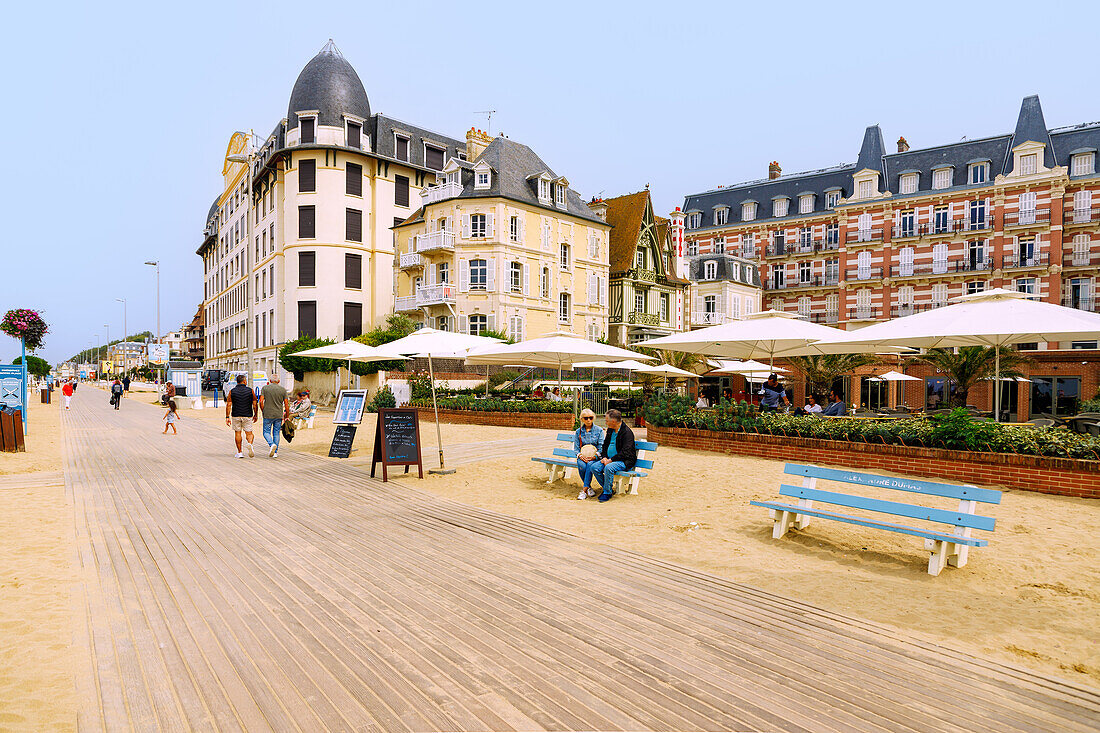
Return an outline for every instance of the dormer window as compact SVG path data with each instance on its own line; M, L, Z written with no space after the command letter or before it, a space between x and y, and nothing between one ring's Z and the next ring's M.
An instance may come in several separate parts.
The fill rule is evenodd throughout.
M773 217L779 218L780 217L784 217L788 215L789 199L783 197L781 198L777 198L773 200Z
M561 183L555 184L556 205L560 208L566 208L566 193L567 187Z
M839 191L829 191L825 193L825 209L833 209L839 203L841 192Z
M728 207L724 206L720 206L714 208L714 226L722 226L727 224L729 211Z
M358 149L362 149L362 124L351 120L347 120L345 134L347 147Z
M989 164L984 162L980 163L975 163L970 165L968 179L971 184L977 184L986 183L988 180L988 172Z
M409 160L409 145L410 141L408 137L395 134L395 153L394 157L398 160L408 162Z
M751 221L756 219L756 209L757 205L756 202L746 202L742 204L742 221Z
M948 168L942 168L933 171L933 177L932 186L933 190L937 190L949 188L952 182L952 169Z
M1073 155L1072 164L1071 175L1092 175L1095 171L1095 152L1084 152Z
M687 228L692 229L697 229L701 227L701 218L702 214L698 212L695 212L688 215L687 220Z
M426 143L424 147L425 155L425 167L435 170L443 170L445 162L445 149L434 146Z
M717 262L712 260L704 262L704 278L707 280L713 280L717 279Z
M911 194L916 193L918 184L918 174L915 173L901 174L899 186L899 193L904 194Z
M799 213L805 214L813 212L815 198L814 194L804 194L799 197Z
M304 117L299 116L299 140L300 144L311 144L316 141L315 130L316 119L312 116Z
M1038 156L1034 153L1020 155L1020 173L1023 175L1031 175L1037 173L1037 160Z
M874 194L874 180L869 179L859 181L858 186L858 198L862 199L871 198Z
M480 170L475 170L475 189L489 189L491 182L491 172L488 168Z
M541 203L550 203L550 181L541 177L538 181L538 198Z

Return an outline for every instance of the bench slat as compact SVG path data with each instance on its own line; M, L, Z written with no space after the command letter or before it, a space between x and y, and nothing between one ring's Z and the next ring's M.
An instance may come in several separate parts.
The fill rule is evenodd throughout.
M655 462L649 459L636 459L636 467L648 469L652 469Z
M568 441L571 443L573 442L575 437L573 433L559 433L556 438L561 441Z
M919 519L989 531L994 531L995 519L977 515L901 503L789 485L780 485L780 495L785 496L820 501L829 504L878 512L915 519Z
M571 468L575 466L575 461L570 461L562 459L532 457L531 461L552 465L558 465Z
M553 449L553 455L558 456L569 458L577 458L577 452L570 449L558 448Z
M658 448L658 444L654 442L646 441L635 441L635 446L636 450L656 451Z
M978 547L984 547L988 545L987 540L963 537L887 522L831 512L826 510L810 509L792 505L769 502L750 501L751 505L782 511L786 511L890 531L926 538L957 543L963 545Z
M1001 492L969 485L960 485L885 476L840 469L833 469L810 465L787 463L783 472L790 475L805 476L827 480L900 490L916 493L994 504L1000 504Z

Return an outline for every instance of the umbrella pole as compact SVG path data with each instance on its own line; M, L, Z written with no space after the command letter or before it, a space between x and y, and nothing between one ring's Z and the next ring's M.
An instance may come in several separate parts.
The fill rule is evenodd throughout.
M444 462L444 454L441 441L441 431L439 422L435 383L434 378L434 370L432 357L429 354L429 369L432 395L433 407L435 418L437 438L437 443L440 467L438 470L429 470L429 473L442 474L447 474L454 473L456 469L446 469Z
M999 423L1000 413L1000 396L1001 384L999 370L1000 372L1000 359L999 346L994 346L995 352L995 373L994 396L994 421Z

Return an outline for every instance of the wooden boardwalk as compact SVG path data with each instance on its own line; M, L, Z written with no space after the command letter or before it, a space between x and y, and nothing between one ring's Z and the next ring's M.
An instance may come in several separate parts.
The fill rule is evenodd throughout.
M234 459L230 433L184 418L179 437L161 436L160 410L128 400L114 413L96 391L83 391L65 415L66 484L75 505L79 555L85 588L88 667L78 678L80 730L373 731L480 729L715 729L769 731L1087 731L1100 724L1100 694L906 637L896 632L654 559L594 544L545 527L441 499L409 487L381 483L349 465L287 450L278 458Z

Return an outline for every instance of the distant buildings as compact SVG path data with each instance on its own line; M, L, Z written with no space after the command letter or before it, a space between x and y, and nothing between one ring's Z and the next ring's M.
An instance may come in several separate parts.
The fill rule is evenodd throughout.
M121 341L110 345L107 349L107 359L112 365L111 373L122 374L133 368L143 366L147 360L147 346L145 342Z

